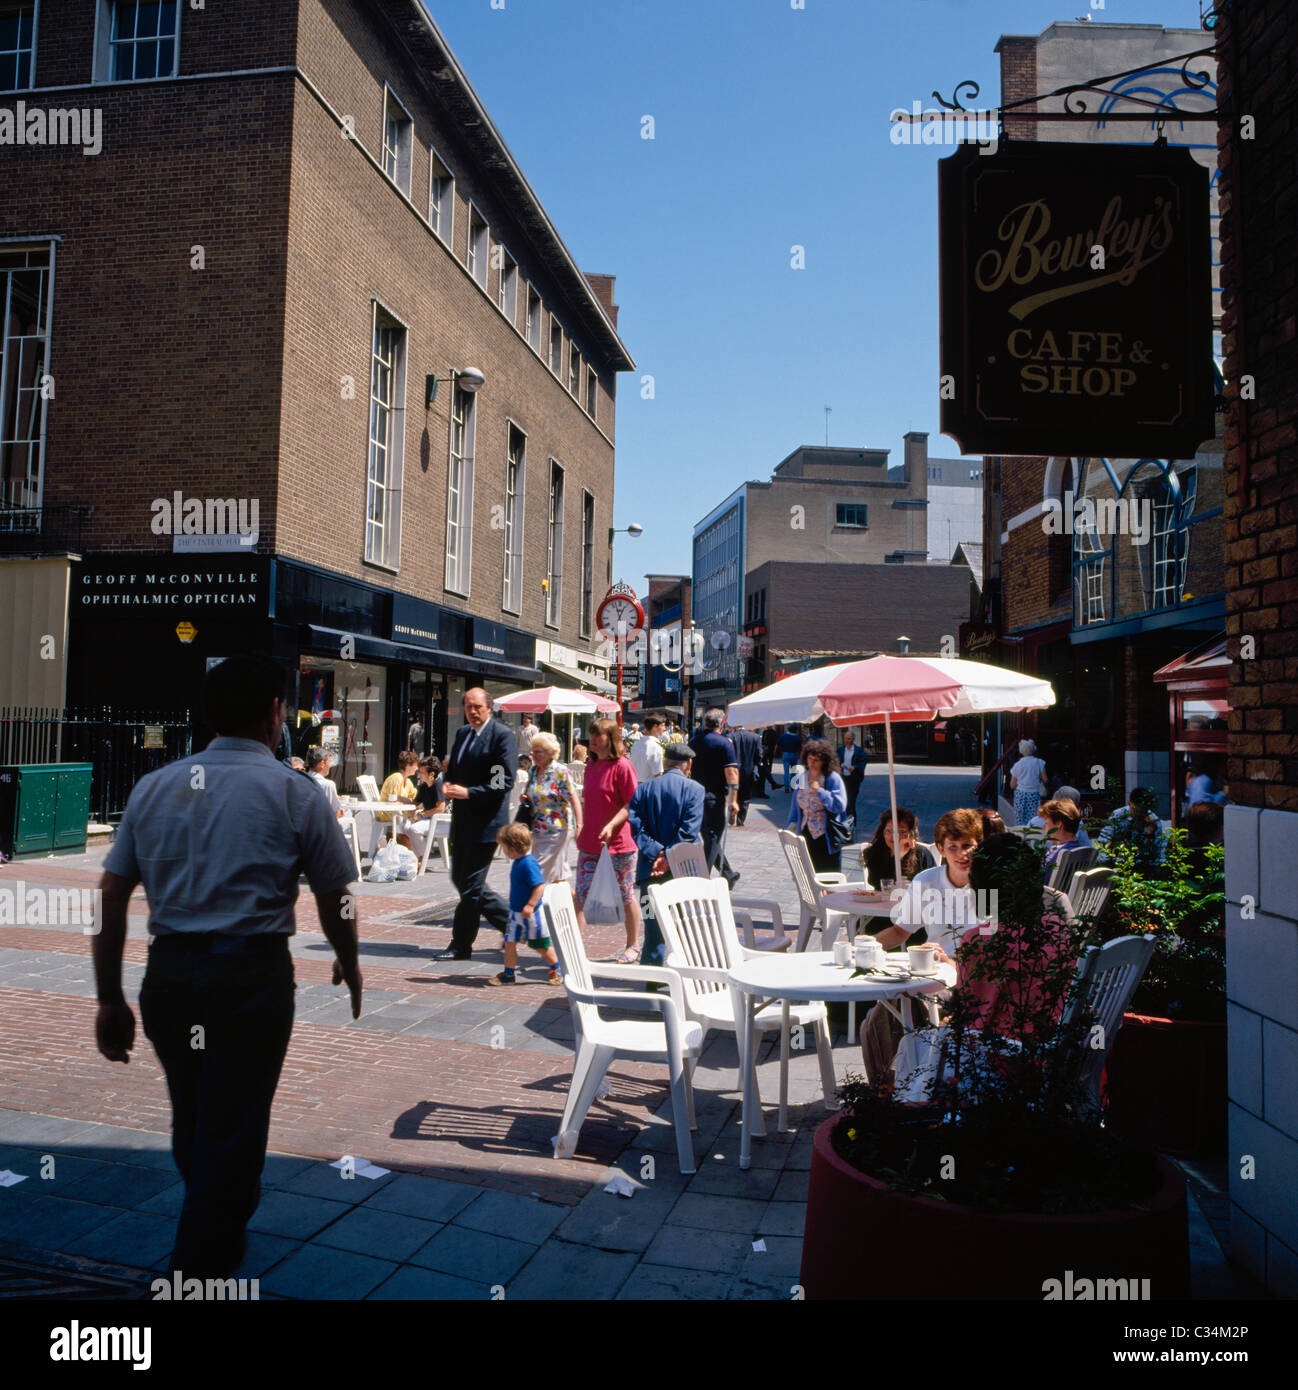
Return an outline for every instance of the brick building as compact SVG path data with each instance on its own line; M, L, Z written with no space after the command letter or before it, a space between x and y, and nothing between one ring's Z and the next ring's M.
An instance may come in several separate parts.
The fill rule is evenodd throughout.
M1142 783L1159 791L1162 815L1176 817L1191 757L1210 761L1225 752L1224 689L1192 702L1190 716L1214 737L1169 737L1169 694L1155 676L1221 634L1226 609L1222 580L1223 445L1219 426L1217 439L1205 441L1192 460L990 457L984 460L984 587L981 617L1001 634L994 657L1052 681L1057 699L1052 709L1002 721L1002 742L1011 748L1024 734L1035 738L1053 773L1090 793L1097 811ZM1205 84L1189 86L1181 70L1185 55L1212 46L1203 31L1136 24L1056 23L1037 35L1000 38L1002 103L1015 102L1065 85L1148 64L1150 69L1107 85L1116 95L1100 99L1096 123L1028 122L1008 112L1004 129L1008 139L1121 143L1152 140L1152 126L1103 121L1103 112L1130 109L1122 93L1146 98L1156 90L1184 111L1211 111L1216 94L1212 57L1193 59L1192 67L1209 75ZM1217 241L1216 153L1209 122L1168 122L1163 133L1213 171L1212 206L1214 249ZM1120 499L1139 528L1075 525L1075 504L1094 507L1099 518ZM1214 345L1220 354L1220 287L1214 277ZM1035 103L1038 111L1063 110L1063 97Z
M836 566L925 563L928 557L927 508L927 434L914 431L904 437L903 463L890 467L888 450L801 446L778 464L768 482L745 482L694 527L693 618L706 637L705 669L695 684L718 704L737 697L744 685L737 640L746 621L747 575L771 562Z
M15 594L40 614L39 633L12 617L0 618L1 703L131 703L193 709L207 660L240 648L268 649L301 671L300 708L339 710L347 777L385 769L415 724L444 749L447 718L467 682L505 691L537 680L536 639L592 656L595 602L609 578L616 374L634 365L618 335L612 276L582 274L420 0L242 0L238 11L113 0L40 0L39 24L22 26L0 106L98 111L103 124L100 153L51 144L1 145L0 280L13 300L4 340L0 613ZM196 498L256 508L256 536L232 537L209 506L192 536L158 529ZM58 676L32 647L40 632L56 635Z
M1254 1272L1277 1298L1298 1298L1298 1086L1298 779L1298 290L1294 280L1298 235L1290 209L1295 182L1292 154L1298 123L1289 95L1298 81L1298 12L1283 0L1236 0L1217 16L1222 111L1218 150L1223 186L1222 276L1226 343L1225 561L1230 692L1228 777L1232 804L1226 810L1231 1231L1232 1257ZM1253 117L1252 138L1242 138L1242 117ZM1251 400L1239 388L1248 377L1256 384Z

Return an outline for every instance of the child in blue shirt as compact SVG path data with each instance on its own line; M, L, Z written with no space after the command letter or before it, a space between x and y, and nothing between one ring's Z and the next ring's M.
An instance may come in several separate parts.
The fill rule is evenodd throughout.
M554 986L563 982L556 954L549 937L542 934L542 921L535 913L543 895L545 881L541 865L531 853L532 837L529 828L516 822L503 826L497 833L497 842L512 862L510 874L509 917L504 937L504 970L489 980L490 985L520 984L516 971L518 943L524 940L542 955L549 967L548 983Z

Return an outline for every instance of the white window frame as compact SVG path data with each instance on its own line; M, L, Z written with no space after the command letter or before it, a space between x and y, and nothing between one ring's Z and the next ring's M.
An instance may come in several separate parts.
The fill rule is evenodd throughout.
M448 247L452 246L453 240L455 200L455 177L436 149L429 147L429 202L428 221L434 232ZM434 202L435 190L440 194L438 201Z
M400 566L401 521L405 426L406 362L409 328L377 300L373 300L370 360L370 397L365 504L364 561L397 572ZM393 333L390 360L381 354L380 330ZM388 372L389 390L386 400L376 393L383 370ZM378 437L378 411L386 411L381 441ZM374 517L376 499L379 517ZM381 454L382 468L376 466Z
M499 243L501 254L501 264L497 289L497 306L511 325L516 324L517 314L519 271L517 263L502 243Z
M546 572L547 581L545 626L556 629L560 627L562 616L563 564L563 532L566 486L566 470L558 460L553 457L549 459L547 514L547 549Z
M48 396L43 393L40 398L39 435L34 477L29 453L26 475L22 483L23 496L19 499L0 491L0 506L43 509L43 487L47 440ZM0 241L0 250L36 252L48 248L48 270L45 284L44 315L45 331L42 339L40 376L51 376L52 325L55 285L57 241L10 242ZM11 408L5 394L20 380L19 367L9 361L10 343L8 325L12 316L10 299L11 287L8 275L0 275L0 435Z
M562 329L556 316L552 312L549 316L549 324L550 334L548 348L548 365L553 375L559 380L562 367L562 344L563 340Z
M408 198L411 190L414 123L410 113L391 86L385 83L382 134L382 165L385 176ZM393 144L393 126L395 126L395 144Z
M452 389L450 427L448 431L448 473L446 550L444 586L447 591L468 597L470 593L472 556L474 463L473 457L476 428L476 395L456 385Z
M545 309L540 295L533 285L527 283L527 292L524 336L530 347L540 356L541 338Z
M588 360L586 364L586 371L587 375L584 408L591 419L597 422L598 408L598 375Z
M579 628L579 637L588 638L591 634L593 624L594 582L595 497L588 489L583 488L581 492L582 509L581 561Z
M488 287L490 256L490 226L471 200L469 204L468 233L465 264L471 276L485 292Z
M25 86L16 86L12 88L0 88L0 93L16 93L36 89L36 63L39 41L40 0L30 0L33 6L31 44L30 50L20 48L10 51L14 54L29 52L30 60L28 81Z
M584 359L575 342L570 342L570 349L568 383L568 390L574 399L580 402L582 385L582 367Z
M527 434L515 422L506 419L506 466L504 488L502 591L501 610L517 616L521 613L525 503ZM515 435L521 443L516 468L511 446Z
M152 78L117 79L112 75L113 59L112 24L113 14L118 4L134 4L136 0L98 0L95 13L95 24L93 81L98 84L122 84L147 81L165 80L176 77L179 71L179 54L182 37L182 17L185 7L184 0L176 0L176 22L174 36L172 69L167 73L160 73Z

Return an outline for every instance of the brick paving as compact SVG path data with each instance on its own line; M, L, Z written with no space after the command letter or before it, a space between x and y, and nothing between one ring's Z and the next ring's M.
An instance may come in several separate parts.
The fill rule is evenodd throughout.
M361 1020L351 1020L344 991L329 984L332 957L308 893L300 900L292 949L298 985L297 1019L273 1113L264 1199L254 1219L244 1277L260 1279L263 1297L487 1299L498 1286L511 1298L788 1298L796 1281L811 1131L824 1117L814 1054L795 1055L791 1069L791 1132L755 1141L752 1170L737 1168L738 1096L734 1040L717 1036L706 1047L696 1078L699 1172L691 1178L678 1173L664 1067L617 1061L608 1074L609 1092L591 1108L576 1156L557 1161L551 1149L571 1077L572 1026L565 995L540 980L507 990L487 986L501 959L496 935L484 930L473 962L435 962L431 953L447 944L455 895L444 873L414 883L359 886L365 1003ZM76 927L0 927L0 1163L28 1180L0 1190L0 1287L70 1286L146 1297L149 1272L165 1267L182 1193L168 1150L169 1110L162 1072L142 1034L128 1067L106 1064L94 1049L90 940ZM787 815L788 795L777 791L728 836L728 857L741 874L740 896L773 898L796 925L796 900L771 829ZM914 808L927 835L940 811L970 802L975 773L913 767L899 772L899 801ZM94 886L106 845L82 855L10 864L0 876L43 886ZM135 1002L147 950L143 896L133 901L123 971L128 999ZM886 803L886 779L874 764L857 808L864 827ZM329 1164L347 1154L390 1170L385 1178L345 1178ZM587 934L591 958L609 958L623 943L621 927L602 927ZM1202 1216L1195 1234L1202 1262L1221 1255ZM602 1191L616 1171L637 1184L632 1200ZM775 1064L769 1043L760 1068L764 1096L775 1095ZM859 1066L859 1051L839 1038L837 1074ZM493 867L492 884L503 891L506 867Z

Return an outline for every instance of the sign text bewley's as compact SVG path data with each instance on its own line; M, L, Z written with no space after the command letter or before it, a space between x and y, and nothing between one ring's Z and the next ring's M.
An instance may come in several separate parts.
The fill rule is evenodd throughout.
M964 453L1189 458L1214 432L1209 194L1208 174L1184 148L1024 142L985 156L972 145L939 162L942 346L942 431L958 441Z

